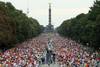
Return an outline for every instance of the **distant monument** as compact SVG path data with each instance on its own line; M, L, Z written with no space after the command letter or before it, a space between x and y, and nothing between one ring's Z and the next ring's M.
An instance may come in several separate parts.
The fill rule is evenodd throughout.
M44 32L47 33L54 32L54 27L51 22L51 3L49 3L49 23L45 28Z

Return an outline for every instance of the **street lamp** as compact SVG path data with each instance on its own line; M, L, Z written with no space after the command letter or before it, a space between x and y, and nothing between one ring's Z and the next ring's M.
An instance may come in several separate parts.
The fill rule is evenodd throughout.
M4 0L5 6L6 8L6 0Z
M29 0L27 0L27 12L26 12L28 16L29 12Z

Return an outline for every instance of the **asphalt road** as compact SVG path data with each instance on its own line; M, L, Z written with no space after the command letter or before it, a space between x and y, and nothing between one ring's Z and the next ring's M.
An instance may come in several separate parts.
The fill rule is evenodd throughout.
M61 67L57 64L50 64L50 66L49 66L46 64L39 66L42 67Z

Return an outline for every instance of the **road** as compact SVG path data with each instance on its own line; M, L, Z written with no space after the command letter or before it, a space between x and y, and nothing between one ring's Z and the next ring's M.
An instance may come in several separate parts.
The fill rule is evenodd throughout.
M36 65L36 63L37 59L41 59L42 54L44 58L46 55L45 51L48 43L49 38L50 39L52 40L53 50L54 53L58 55L56 56L58 63L59 61L63 63L65 62L64 60L66 59L67 61L67 62L72 63L68 61L70 60L71 60L72 62L74 56L74 59L79 60L79 58L81 59L83 57L87 58L86 60L92 61L89 59L93 57L92 56L95 54L90 54L90 51L86 49L88 48L81 45L82 44L76 43L76 42L72 40L67 38L61 37L57 34L56 35L54 34L43 34L39 36L24 42L20 44L18 44L18 46L14 48L8 50L1 54L0 56L2 59L1 61L0 59L1 64L6 65L8 65L7 62L8 64L9 62L9 67L12 67L11 65L13 64L13 67L18 67L19 66L14 66L19 64L24 65L26 64L27 66L28 67L28 66L33 64L34 60ZM60 64L52 64L49 66L46 64L39 66L42 67L62 67L58 65ZM24 61L23 64L20 63L23 61ZM17 61L22 61L18 63ZM73 60L76 62L78 61ZM35 66L30 66L33 67ZM65 58L67 57L67 59ZM8 59L9 57L9 61ZM67 60L68 58L69 60ZM4 63L5 61L6 63ZM25 63L27 62L27 64ZM95 67L94 65L93 67ZM15 59L12 59L13 58Z
M39 66L42 67L61 67L57 64L52 64L49 66L46 64Z

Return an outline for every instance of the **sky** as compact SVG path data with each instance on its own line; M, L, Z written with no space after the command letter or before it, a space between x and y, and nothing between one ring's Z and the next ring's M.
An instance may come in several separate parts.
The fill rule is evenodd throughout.
M25 13L30 17L32 17L38 20L38 22L42 25L46 26L48 23L48 15L49 3L53 4L51 5L52 11L52 25L53 23L54 27L58 27L63 21L74 17L81 13L88 13L89 9L89 6L90 8L93 4L95 0L0 0L1 1L7 2L11 2L14 6L15 8L21 10ZM27 14L27 7L29 10L29 14Z

